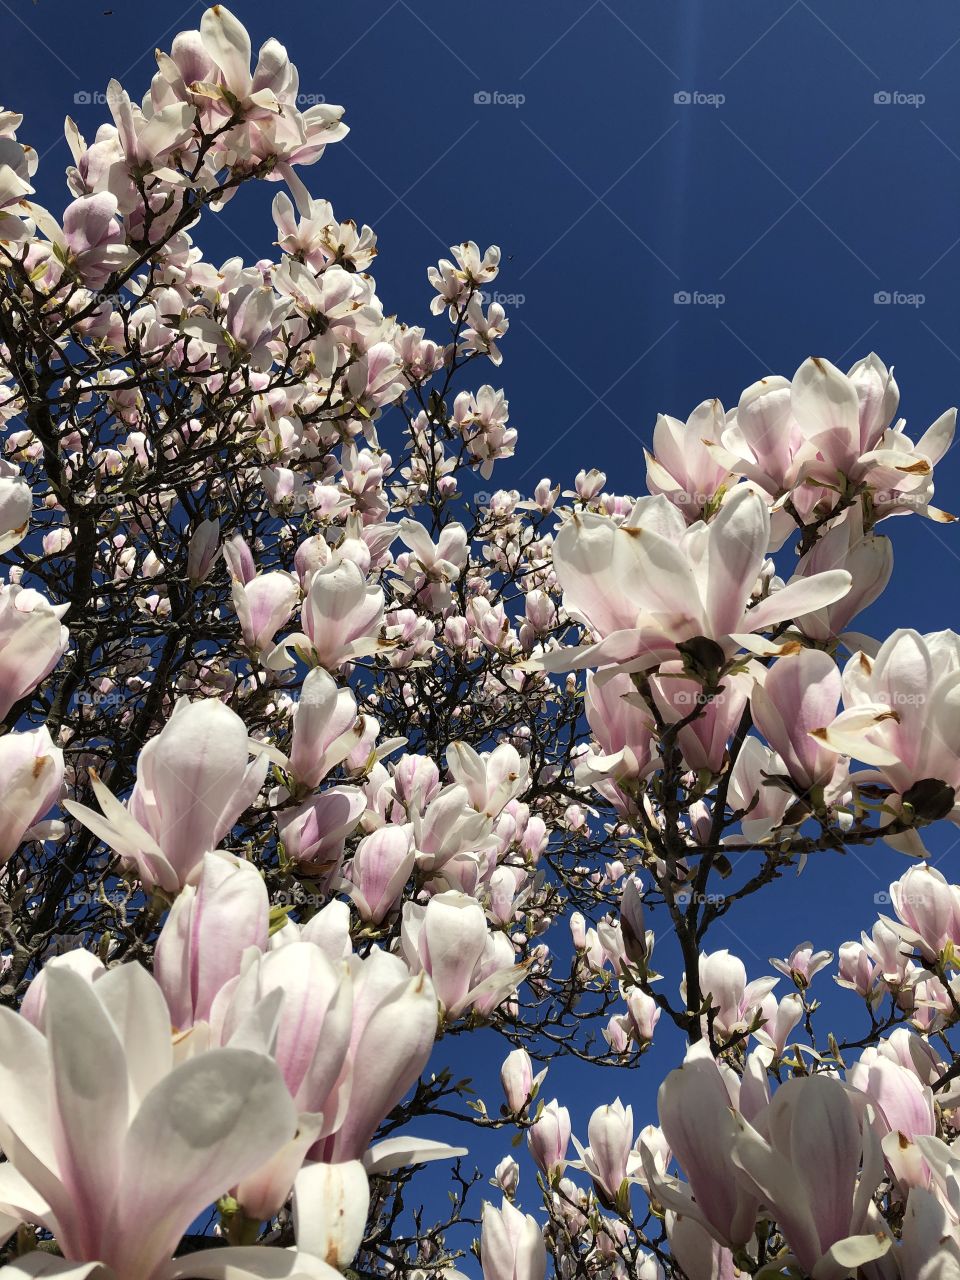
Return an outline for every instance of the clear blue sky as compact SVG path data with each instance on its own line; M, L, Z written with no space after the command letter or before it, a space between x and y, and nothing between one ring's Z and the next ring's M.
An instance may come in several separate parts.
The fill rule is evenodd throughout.
M373 267L386 307L411 323L427 322L426 266L463 238L501 245L505 264L496 288L525 299L512 309L503 367L488 378L507 389L520 442L516 461L497 470L496 483L530 489L544 473L567 485L580 466L602 466L616 491L643 492L643 454L658 410L682 415L713 394L730 406L743 387L768 372L791 374L807 354L820 354L845 367L872 348L895 365L913 438L960 396L960 9L949 0L843 0L676 0L654 4L614 0L493 0L481 6L402 0L355 6L294 0L276 6L233 0L257 44L276 34L300 67L302 92L345 105L352 134L302 175L315 195L377 230L382 254ZM152 50L198 20L204 6L112 0L8 0L4 104L27 115L21 136L43 154L39 194L57 214L62 209L63 117L69 111L89 139L106 111L73 98L102 91L113 74L137 97L153 72ZM800 881L781 882L766 900L776 913L731 920L739 938L720 929L711 945L738 950L754 977L766 972L766 959L805 937L834 948L874 920L873 895L909 865L902 856L880 848L811 865ZM892 588L859 625L881 636L897 625L956 628L960 534L913 518L887 522L897 555ZM270 189L240 194L201 241L214 259L271 252ZM652 1084L680 1053L674 1034L664 1027L661 1045L627 1084L608 1075L575 1111L581 1125L591 1106L620 1090L633 1099L639 1125L653 1118ZM937 470L939 504L960 510L960 469L955 448ZM950 829L935 843L953 880L958 856ZM828 973L815 984L832 1005L856 1017L855 1000L835 1001ZM674 303L679 292L724 296L723 305ZM521 105L474 101L483 94L525 97ZM879 294L922 295L924 301L875 303Z

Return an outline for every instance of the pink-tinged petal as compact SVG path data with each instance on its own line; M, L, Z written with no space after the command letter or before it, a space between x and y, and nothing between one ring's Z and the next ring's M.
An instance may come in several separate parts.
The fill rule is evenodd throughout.
M305 1165L295 1180L293 1207L295 1236L298 1247L341 1270L346 1269L356 1255L364 1236L370 1199L367 1173L359 1160L335 1164L315 1163Z
M850 1236L832 1245L813 1268L811 1274L813 1280L844 1280L865 1264L883 1257L893 1245L892 1237L882 1232Z
M540 1229L532 1216L523 1214L505 1198L499 1211L487 1202L483 1205L480 1255L484 1280L544 1280L547 1261L546 1249Z
M108 1229L106 1260L121 1274L150 1276L159 1262L171 1256L191 1221L230 1187L264 1164L296 1131L296 1112L277 1065L264 1055L230 1048L210 1051L179 1066L150 1093L129 1128L120 1166L115 1169L119 1190L115 1211Z
M264 951L268 940L269 895L262 877L254 867L218 853L205 854L197 887L187 886L176 899L155 946L154 973L169 1006L171 1022L178 1029L190 1028L195 1020L208 1020L214 998L223 986L240 972L241 958L249 946Z
M226 85L235 96L242 97L249 93L252 84L250 72L251 48L249 35L241 23L223 5L217 4L206 10L201 18L200 33L205 50L221 70Z
M746 611L742 621L754 631L759 631L783 621L797 617L834 603L849 592L852 582L851 574L844 570L832 570L806 578L793 577L786 585Z
M293 1138L288 1142L260 1168L241 1182L232 1193L247 1217L259 1221L268 1221L278 1213L287 1201L308 1151L321 1135L324 1125L324 1116L301 1113L298 1117L297 1131Z
M140 964L128 962L103 972L90 988L110 1019L124 1048L130 1092L131 1110L135 1109L149 1092L169 1071L173 1064L173 1052L168 1009L159 986Z
M342 1273L305 1251L260 1246L205 1250L192 1253L171 1262L163 1269L160 1280L246 1280L251 1277L267 1280L342 1280Z
M48 975L46 996L54 1107L54 1134L60 1178L71 1201L70 1221L59 1220L58 1240L68 1256L102 1258L111 1210L115 1202L130 1102L126 1058L117 1030L90 984L74 972L60 967Z
M450 1010L461 1005L469 991L473 972L483 953L487 937L486 919L483 910L474 899L465 894L450 891L434 896L427 904L420 941L420 956L433 982L438 998L445 1009Z
M802 649L798 654L778 658L768 671L762 686L756 686L751 699L755 723L770 745L782 757L795 781L805 787L827 783L834 772L836 759L832 751L825 751L813 733L834 719L843 688L840 673L832 657L820 650Z
M893 718L889 708L880 704L867 704L850 708L842 712L828 724L811 731L818 742L836 752L875 766L888 766L898 764L899 758L897 754L871 740L866 735L872 731L882 730Z
M769 517L767 505L759 495L745 487L741 487L733 493L709 526L706 562L704 568L706 583L706 610L710 636L719 640L738 627L766 555L769 536Z
M51 1116L51 1072L49 1046L44 1036L25 1019L7 1008L0 1008L0 1144L8 1162L25 1180L38 1196L49 1204L55 1217L58 1211L69 1216L70 1201L61 1184Z
M368 1147L378 1125L418 1078L430 1057L437 1028L437 999L432 983L426 974L420 974L390 991L367 1015L363 1031L352 1057L353 1087L348 1114L336 1137L336 1159L343 1160L360 1158Z
M376 1144L364 1154L362 1163L368 1174L386 1174L409 1166L456 1158L468 1154L467 1149L428 1139L419 1139L412 1135L399 1135Z
M915 452L928 459L931 463L936 464L944 455L953 441L956 426L957 410L952 408L939 417L920 438L915 447Z
M805 361L795 375L792 384L791 401L793 413L805 435L837 469L842 470L851 465L860 455L860 407L856 388L849 378L827 360L814 357Z
M700 1212L718 1239L731 1246L743 1245L752 1236L757 1210L757 1200L741 1189L734 1175L731 1152L737 1132L737 1122L731 1110L729 1096L719 1070L705 1041L689 1050L683 1066L668 1075L657 1094L661 1129L674 1155L687 1177Z

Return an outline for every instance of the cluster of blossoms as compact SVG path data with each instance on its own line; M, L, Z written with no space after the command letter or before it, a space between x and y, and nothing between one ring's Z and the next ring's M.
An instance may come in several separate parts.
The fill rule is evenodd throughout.
M906 433L893 374L872 354L845 373L822 358L753 384L729 412L716 399L655 425L643 497L608 492L603 473L472 496L518 448L503 389L453 389L471 363L500 366L508 318L485 290L499 275L500 251L465 241L427 272L435 337L390 315L371 275L377 237L309 193L300 172L346 134L339 106L299 107L298 74L276 40L253 57L247 32L222 5L173 41L139 105L114 81L105 94L110 117L89 144L68 119L70 202L58 218L37 201L37 154L17 137L22 117L0 111L0 769L0 1262L9 1275L125 1280L374 1275L397 1280L455 1280L478 1265L490 1280L705 1280L750 1276L819 1280L954 1280L960 1271L960 893L933 864L927 828L960 819L960 635L897 630L882 643L849 627L887 586L894 556L880 523L900 514L950 522L933 503L933 471L954 438L954 410L913 441ZM867 1030L825 1034L811 984L835 956L804 941L757 976L706 934L789 869L871 844L916 859L883 897L894 915L837 951L836 985L858 997ZM673 1036L677 1066L653 1096L599 1104L579 1135L561 1098L544 1099L550 1059L566 1056L621 1071ZM277 260L206 262L190 232L256 179L284 184L273 201ZM504 1156L481 1208L465 1155L439 1128L509 1133L537 1172L537 1215L519 1206L520 1160ZM498 1111L441 1059L458 1038L476 1031L504 1046ZM428 1162L452 1168L449 1208L419 1204Z

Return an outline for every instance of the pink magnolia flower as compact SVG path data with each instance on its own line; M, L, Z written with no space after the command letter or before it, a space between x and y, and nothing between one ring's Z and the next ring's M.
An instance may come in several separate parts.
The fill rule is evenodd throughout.
M500 1211L487 1202L483 1204L480 1256L484 1280L544 1280L547 1262L547 1252L540 1229L532 1216L524 1214L504 1198Z
M536 1097L540 1086L547 1073L546 1069L534 1075L529 1053L524 1048L518 1048L509 1053L500 1068L500 1079L510 1112L515 1115L522 1113L528 1103Z
M750 664L745 671L724 675L721 689L708 698L704 693L702 686L692 679L684 678L682 663L662 663L657 674L650 677L650 687L657 707L665 723L669 725L688 718L696 709L699 713L677 733L677 739L685 762L691 769L719 772L723 764L729 740L738 726L751 689L756 664Z
M106 284L110 277L124 268L134 257L133 251L126 245L124 230L117 218L118 202L114 194L104 191L97 194L82 196L71 203L64 213L62 235L57 235L56 240L62 248L68 265L74 269L88 287L96 289Z
M763 1201L780 1226L802 1270L825 1280L842 1280L859 1266L884 1255L892 1239L882 1230L871 1199L882 1177L882 1157L878 1138L870 1124L863 1122L864 1109L853 1092L838 1080L823 1074L789 1079L777 1089L761 1126L756 1129L740 1116L733 1117L741 1135L734 1141L732 1155L742 1185ZM828 1162L821 1157L827 1149L831 1154Z
M700 521L688 528L676 507L663 497L640 499L627 519L620 523L610 517L575 511L555 536L554 566L568 612L587 623L601 639L580 649L561 649L545 654L540 662L548 671L614 665L638 671L677 657L677 644L704 636L730 653L753 633L840 599L850 589L850 575L842 569L802 578L796 577L756 605L750 605L769 543L770 519L766 503L749 487L739 486L708 525Z
M467 531L460 523L452 522L444 526L435 544L427 529L417 521L407 518L399 522L398 535L411 552L404 558L403 570L405 593L432 612L442 611L452 603L451 584L458 580L467 563L469 553Z
M529 782L529 762L509 743L501 743L490 752L478 753L465 741L455 741L448 747L446 759L449 771L454 782L464 787L470 804L477 812L493 819L512 800L523 793Z
M321 668L316 668L307 673L293 715L293 729L289 761L290 771L296 783L303 788L316 788L328 773L347 758L361 740L366 728L365 717L358 717L355 697L349 688L340 688L329 674Z
M736 478L718 457L719 451L707 446L719 444L725 425L724 408L717 399L702 402L684 423L667 415L658 415L653 437L653 453L644 450L647 472L647 487L651 494L665 496L682 511L687 520L692 523L702 518L705 510L713 503L724 487Z
M761 1197L738 1178L733 1149L741 1123L732 1105L727 1084L704 1039L689 1048L683 1066L667 1075L658 1093L659 1120L664 1138L688 1180L687 1186L658 1172L653 1153L645 1144L640 1153L651 1194L668 1209L696 1221L721 1244L734 1249L743 1245L752 1237Z
M154 975L168 1004L171 1024L179 1032L201 1021L208 1021L216 995L241 972L241 960L249 947L264 951L268 940L269 895L262 877L254 866L221 853L205 853L197 884L185 886L174 902L158 938L154 958Z
M632 1108L621 1103L618 1097L612 1104L599 1107L592 1114L588 1124L588 1147L583 1147L574 1136L573 1141L580 1155L583 1168L593 1181L601 1196L602 1201L609 1207L622 1202L622 1189L626 1183L631 1162L634 1133Z
M602 680L588 674L584 703L587 720L597 745L577 763L577 779L599 788L608 780L614 784L643 779L653 768L657 758L654 754L656 729L652 713L640 698L629 675L618 672Z
M278 828L287 856L298 862L314 864L313 875L334 877L343 857L345 841L358 825L366 808L365 797L356 787L332 787L327 791L313 797L300 807L282 811L278 816Z
M276 632L285 625L295 609L299 598L299 585L296 576L282 571L258 575L246 582L234 581L232 585L232 601L239 620L245 645L259 656L273 649Z
M47 970L45 1035L9 1009L0 1010L0 1122L4 1152L18 1179L19 1216L51 1230L65 1259L74 1264L101 1262L119 1280L166 1280L178 1272L169 1262L189 1224L235 1181L267 1160L295 1132L296 1113L277 1066L265 1055L245 1049L220 1049L202 1053L175 1067L166 1005L158 986L137 964L115 967L92 984L65 966ZM211 1273L224 1276L243 1259L226 1250Z
M812 549L799 560L798 575L809 576L824 571L843 569L851 573L852 589L837 602L813 613L797 617L797 627L811 640L824 642L838 637L855 616L879 597L889 581L893 567L892 543L886 537L863 534L862 508L858 505L850 509L824 532Z
M954 435L956 411L951 409L933 424L916 445L903 434L903 422L891 427L899 402L899 392L893 375L873 353L853 366L846 376L824 358L808 358L796 373L791 385L791 410L806 440L817 452L817 460L806 463L805 475L836 486L838 474L853 482L865 482L878 493L880 510L885 515L914 510L937 518L940 514L928 506L932 488L930 477L935 463L944 455Z
M874 1107L871 1122L879 1138L890 1169L903 1193L911 1185L929 1185L929 1169L925 1164L916 1143L917 1137L935 1135L937 1125L933 1094L929 1086L922 1084L915 1072L869 1047L847 1073L847 1082L868 1096Z
M302 633L296 633L282 641L267 659L266 665L275 670L294 665L288 651L292 648L304 658L334 672L347 661L373 654L380 646L380 634L384 611L384 595L379 587L367 583L361 570L351 561L332 556L331 560L312 574L301 608Z
M441 1007L448 1018L455 1019L471 1007L480 1003L493 1009L517 988L524 975L524 969L514 964L513 947L507 942L510 951L509 964L500 963L493 955L492 973L484 972L489 946L486 916L478 902L467 894L452 890L432 896L424 908L413 902L404 903L401 931L401 949L411 971L424 970L430 975Z
M351 887L350 893L362 920L378 924L399 907L402 894L416 862L416 852L412 826L408 824L389 824L366 836L359 842L347 869Z
M13 584L0 584L0 717L5 716L16 702L30 692L53 670L66 650L69 642L69 632L60 620L68 609L68 605L53 605L39 592Z
M794 947L787 959L770 959L771 965L781 973L790 978L801 991L806 990L815 974L832 961L833 953L826 951L814 952L812 942L803 942Z
M298 1111L324 1117L318 1135L335 1127L338 1118L336 1091L340 1083L352 1032L353 988L348 968L341 964L336 966L310 941L294 941L261 954L249 953L239 976L218 996L213 1012L214 1029L222 1044L250 1034L248 1028L263 1000L274 996L270 1054L278 1064Z
M714 1026L721 1035L732 1036L750 1024L760 1008L761 1002L779 982L778 978L765 977L748 982L743 961L724 949L711 953L701 952L699 959L699 979L701 991L716 1010Z
M711 1234L693 1217L670 1212L666 1216L666 1226L671 1252L687 1276L696 1276L700 1280L739 1280L743 1273L735 1264L733 1252L715 1240Z
M192 584L198 584L206 579L212 568L219 550L220 521L216 519L204 519L191 532L188 549L187 574Z
M64 752L55 745L46 726L29 732L11 732L0 738L0 774L4 779L3 801L0 810L0 865L6 863L25 838L44 838L46 832L38 825L60 797L64 776Z
M949 945L960 946L960 887L949 883L938 869L924 864L913 865L900 879L890 885L890 900L898 918L904 927L899 931L905 939L914 944L928 960L934 961Z
M944 816L955 822L960 814L955 794L960 784L960 638L950 630L922 636L911 629L898 629L884 642L874 660L862 652L853 655L843 671L843 711L818 735L826 746L878 767L878 775L896 791L901 808L904 797L915 795L910 815L924 820ZM891 843L910 852L923 853L923 845L914 832L891 838ZM924 783L930 794L911 792L919 783Z
M311 1158L338 1162L363 1158L379 1124L419 1077L431 1054L437 1030L437 996L431 980L423 971L412 977L400 958L375 949L368 958L353 968L353 1012L346 1068L352 1080L347 1109L334 1134L320 1141L312 1151Z
M0 460L0 553L9 550L20 543L26 534L31 515L33 499L30 487L17 466L5 460Z
M557 1099L553 1099L543 1107L537 1120L527 1131L527 1141L531 1156L544 1175L551 1181L562 1173L566 1165L566 1156L571 1136L571 1123L568 1109L559 1105Z
M370 1200L369 1181L361 1161L347 1161L338 1164L307 1163L298 1174L294 1186L293 1212L295 1237L299 1248L316 1257L323 1259L340 1273L348 1268L360 1247L366 1228Z
M137 782L125 806L95 777L92 787L104 813L69 800L63 805L132 866L145 885L175 892L192 879L206 852L215 848L260 791L269 763L268 757L249 739L242 718L214 698L191 703L182 697L160 734L151 739L139 754ZM247 763L252 750L256 758Z
M843 771L837 753L822 742L820 734L834 720L842 689L841 675L833 659L821 650L803 649L797 653L778 658L767 671L762 683L757 682L750 697L754 723L783 761L792 780L804 792L831 784Z

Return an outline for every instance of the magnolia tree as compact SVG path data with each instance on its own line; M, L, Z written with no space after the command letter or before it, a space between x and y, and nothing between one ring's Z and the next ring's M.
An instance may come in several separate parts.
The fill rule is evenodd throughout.
M268 40L253 63L245 29L220 5L175 39L140 103L111 81L105 121L89 141L67 120L69 201L59 217L33 200L36 159L13 112L0 113L0 413L4 428L0 481L0 865L0 1238L6 1275L128 1280L357 1275L542 1280L549 1265L562 1278L729 1280L735 1276L944 1280L960 1277L960 891L926 861L926 828L960 819L960 635L897 630L881 643L848 628L888 583L893 551L876 526L895 515L950 520L932 505L934 467L953 439L952 410L914 441L904 431L893 374L872 354L845 373L820 358L750 386L732 411L708 399L685 420L659 418L640 499L606 491L602 473L580 472L573 491L473 493L517 444L503 391L485 381L509 321L483 291L498 274L499 250L465 242L429 271L431 332L386 316L370 272L377 237L309 193L300 172L346 134L339 106L297 107L298 76L281 44ZM747 930L759 896L785 871L883 840L905 856L887 914L833 956L805 942L753 973L710 935L719 920ZM274 182L275 257L207 263L191 232L254 180ZM597 1106L580 1136L544 1076L563 1054L600 1064ZM501 1044L491 1080L459 1081L447 1067L454 1037L477 1031ZM528 1165L504 1158L485 1191L467 1155L472 1133L499 1128ZM676 1062L654 1097L638 1097L632 1068L656 1035ZM810 984L833 974L849 1001L848 1026L825 1026ZM462 1147L438 1141L435 1116L459 1126Z

